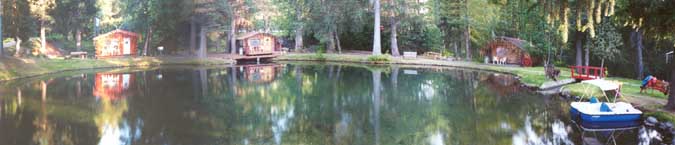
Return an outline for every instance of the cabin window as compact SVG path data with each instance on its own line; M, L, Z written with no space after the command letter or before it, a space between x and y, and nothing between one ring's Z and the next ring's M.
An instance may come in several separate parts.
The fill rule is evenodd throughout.
M258 47L260 44L260 40L258 39L251 39L250 42L251 47Z
M118 44L119 46L119 41L115 39L108 41L107 46L106 44L106 48L105 46L102 53L104 55L115 55L119 52L117 52L119 47Z

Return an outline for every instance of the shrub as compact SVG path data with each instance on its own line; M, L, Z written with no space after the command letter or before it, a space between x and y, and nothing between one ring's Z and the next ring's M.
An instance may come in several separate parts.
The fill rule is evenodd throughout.
M387 62L391 61L391 59L390 55L372 55L368 57L367 60L373 62Z

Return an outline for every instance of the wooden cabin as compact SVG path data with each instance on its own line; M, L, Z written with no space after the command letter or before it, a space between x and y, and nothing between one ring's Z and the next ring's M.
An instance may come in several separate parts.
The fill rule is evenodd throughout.
M505 64L513 64L522 66L529 67L533 65L533 60L531 56L527 51L525 47L532 46L529 42L517 38L505 37L498 37L491 41L482 49L481 54L486 57L487 57L492 61L499 61L505 59Z
M94 38L95 52L96 57L101 58L121 56L137 56L137 43L139 38L139 34L132 32L119 29L100 35Z
M277 39L274 35L267 33L256 32L252 32L241 35L236 38L238 46L240 46L240 51L243 51L243 55L253 56L256 55L263 55L272 54L280 50L280 45L277 41Z
M134 75L130 74L116 74L100 73L95 74L95 84L93 93L96 97L109 100L115 100L126 97L131 93L130 89L135 79Z

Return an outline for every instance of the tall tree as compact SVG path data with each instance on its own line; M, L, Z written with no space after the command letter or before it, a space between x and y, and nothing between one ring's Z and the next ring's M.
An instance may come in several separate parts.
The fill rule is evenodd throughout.
M224 5L227 15L229 18L230 30L229 28L228 34L230 50L233 55L237 53L236 39L236 35L239 29L241 29L244 27L249 27L253 24L247 19L250 14L249 3L245 0L223 0L222 4Z
M631 31L630 36L631 43L633 48L635 48L637 57L636 58L637 66L636 64L637 77L635 78L640 79L644 78L644 67L643 52L644 48L643 41L643 32L641 29L637 28L635 30Z
M391 55L394 56L400 56L399 48L398 43L398 30L401 23L402 19L405 19L405 13L408 9L406 8L407 4L406 5L406 0L390 0L387 4L389 10L390 24L390 43Z
M8 34L5 34L15 39L16 44L15 47L15 52L14 56L19 57L25 53L21 46L23 40L27 40L29 37L34 35L34 25L32 17L30 17L30 10L29 1L25 0L12 0L5 2L2 8L4 12L3 19L6 20L1 23L6 31L3 31Z
M53 18L47 13L53 9L55 2L54 0L32 0L30 5L31 13L38 19L40 27L40 40L41 44L40 48L40 52L44 52L46 49L46 42L47 44L46 35L46 28L49 22L53 21Z
M2 23L2 18L3 18L2 16L4 15L3 10L0 10L0 57L4 56L4 46L3 37L3 33L2 28L3 30ZM2 4L2 1L0 1L0 8L4 8Z
M304 20L305 20L304 16L306 12L305 6L306 2L305 0L290 0L291 7L293 7L294 11L294 22L293 20L295 46L294 47L295 51L302 51L304 46L303 43L304 43L303 38L305 25Z
M373 4L374 10L373 8L374 14L374 32L372 54L375 55L380 55L382 54L381 45L381 37L380 30L381 32L380 17L380 0L372 0L374 1Z

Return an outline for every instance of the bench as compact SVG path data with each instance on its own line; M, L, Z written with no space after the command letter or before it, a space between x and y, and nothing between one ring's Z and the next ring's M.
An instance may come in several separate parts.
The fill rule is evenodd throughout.
M417 56L417 52L403 52L403 57L406 58L416 58Z
M85 59L88 53L87 52L83 52L79 51L81 52L72 52L71 51L70 56L77 56L81 58L79 59Z

